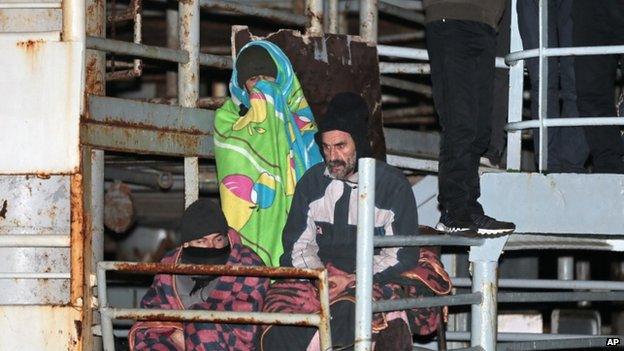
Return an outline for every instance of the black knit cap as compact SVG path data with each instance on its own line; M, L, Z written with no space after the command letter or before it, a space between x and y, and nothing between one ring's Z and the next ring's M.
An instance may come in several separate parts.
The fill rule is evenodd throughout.
M208 199L198 199L185 210L182 218L180 227L181 237L181 242L183 243L202 238L206 235L213 233L219 233L226 234L228 230L228 224L221 208L216 202Z
M261 75L277 78L277 68L275 62L266 49L258 45L253 45L246 48L239 53L235 63L235 67L237 72L237 82L241 90L245 88L245 82L250 78L254 76Z
M356 146L357 158L372 157L372 150L368 136L368 130L367 126L370 115L369 107L364 99L358 94L351 92L342 92L334 96L328 105L326 113L324 117L318 124L318 131L315 135L315 139L318 145L322 147L322 133L334 130L339 130L350 134Z

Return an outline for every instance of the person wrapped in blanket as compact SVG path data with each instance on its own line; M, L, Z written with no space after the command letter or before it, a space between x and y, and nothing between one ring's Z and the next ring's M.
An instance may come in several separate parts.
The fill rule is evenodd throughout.
M216 113L214 133L215 155L221 200L228 223L241 234L243 242L255 250L267 266L279 266L279 258L282 252L281 234L287 217L296 183L311 166L322 161L319 149L314 140L317 128L310 108L290 62L281 49L271 42L260 40L247 43L238 54L229 87L231 96Z
M141 301L140 306L147 309L233 311L247 312L261 311L269 283L268 278L224 276L199 276L160 274L155 276L153 283ZM241 244L240 236L234 229L229 228L221 208L211 200L199 199L187 208L183 216L180 230L183 244L165 256L160 263L175 264L195 264L261 266L262 262L254 252ZM132 326L128 338L131 350L190 351L234 350L241 351L253 350L257 344L258 326L239 324L219 324L199 322L192 323L151 321L139 321Z
M366 102L356 93L340 93L334 97L328 106L326 116L319 124L318 142L322 147L325 163L312 167L298 183L289 216L283 234L284 253L281 257L281 265L303 268L326 268L329 274L331 326L333 349L347 350L353 348L354 339L355 279L358 177L357 162L360 157L373 157L367 135L367 120L370 114ZM428 248L407 247L375 249L374 259L373 296L374 300L449 294L451 287L450 280L436 254ZM410 185L401 172L381 161L376 162L374 235L418 235L417 207ZM381 313L373 315L373 339L375 350L412 350L412 333L426 335L435 331L441 316L437 307L412 310ZM311 282L300 280L283 280L272 283L265 301L264 312L312 313L320 310L317 288ZM268 351L320 350L319 337L317 328L292 326L269 326L262 332L260 349Z

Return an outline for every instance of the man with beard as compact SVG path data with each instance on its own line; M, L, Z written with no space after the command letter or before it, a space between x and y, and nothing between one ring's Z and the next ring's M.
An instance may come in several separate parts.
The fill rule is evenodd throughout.
M141 308L184 310L184 309L249 312L261 310L269 282L268 278L223 276L199 276L159 274L141 301ZM160 263L175 264L186 264L262 266L262 261L254 252L241 244L240 235L234 230L229 228L221 208L209 199L199 199L185 210L180 228L182 245L165 256ZM240 324L232 325L195 322L191 323L151 321L138 321L131 329L128 337L131 350L249 350L254 348L258 326Z
M314 166L307 171L298 183L283 234L284 253L281 257L281 265L302 268L326 268L329 274L332 345L342 350L352 348L354 340L355 278L358 179L357 162L360 157L371 157L372 152L367 135L367 121L370 115L366 102L359 95L352 93L340 93L332 99L315 137L323 153L325 162ZM448 293L451 287L449 279L436 255L426 248L408 247L375 249L374 262L374 299L394 299L409 296L428 296ZM381 161L377 161L375 187L375 235L418 235L418 224L416 203L409 183L401 172ZM373 320L374 341L378 350L412 350L412 333L429 334L435 330L440 316L434 308L375 314ZM268 291L264 312L311 313L319 310L318 289L307 281L291 280L275 282ZM319 338L316 328L272 326L265 329L261 338L262 350L319 350Z

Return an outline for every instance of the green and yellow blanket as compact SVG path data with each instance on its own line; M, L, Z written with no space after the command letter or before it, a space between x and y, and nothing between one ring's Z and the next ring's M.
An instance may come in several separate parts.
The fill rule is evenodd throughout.
M312 112L305 98L300 84L287 57L275 44L261 40L248 43L241 51L252 45L259 45L268 51L275 62L278 72L275 82L261 80L250 93L237 84L237 73L235 69L229 85L231 97L216 113L214 137L218 180L222 206L229 225L241 234L244 244L252 248L268 266L279 266L279 258L283 251L281 236L289 211L296 184L306 170L322 160L319 150L314 140L317 129Z

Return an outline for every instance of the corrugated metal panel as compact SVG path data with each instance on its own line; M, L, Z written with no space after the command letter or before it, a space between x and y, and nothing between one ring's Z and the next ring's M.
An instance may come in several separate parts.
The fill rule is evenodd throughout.
M0 176L0 235L40 235L44 234L69 235L70 226L69 176L51 176L46 179L35 176ZM12 247L8 248L0 248L0 273L15 273L22 272L29 273L38 272L69 273L69 248L63 247L47 248ZM69 281L65 279L0 279L0 305L13 304L64 304L69 302Z
M8 67L0 77L0 115L2 126L0 130L0 140L6 141L0 151L0 174L52 174L76 172L79 162L79 148L78 133L83 80L84 48L81 44L65 42L47 42L40 39L34 33L31 40L16 41L10 36L0 35L0 66Z

